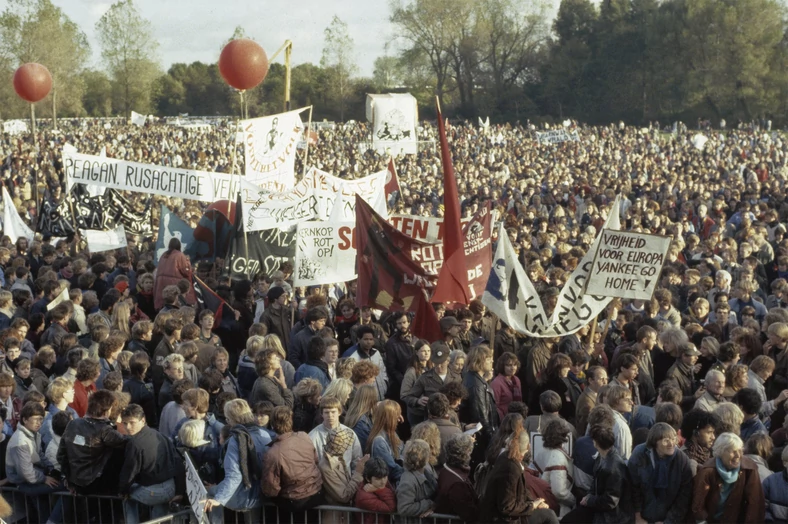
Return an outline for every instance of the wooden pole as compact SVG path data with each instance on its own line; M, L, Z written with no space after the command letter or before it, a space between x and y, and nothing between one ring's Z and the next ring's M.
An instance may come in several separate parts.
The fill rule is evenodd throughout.
M31 115L31 131L33 151L36 164L38 164L38 152L37 129L35 113L35 104L31 103L30 105ZM38 185L39 177L39 168L34 169L33 197L37 210L37 217L40 212L40 206Z
M306 139L305 156L304 154L303 169L302 178L306 176L307 168L307 164L309 152L309 144L311 131L311 127L313 111L313 106L309 105L309 114L307 130Z
M499 320L496 314L492 313L491 317L492 319L491 337L490 342L490 349L495 357L495 344L496 328ZM483 328L483 317L482 319L482 330Z

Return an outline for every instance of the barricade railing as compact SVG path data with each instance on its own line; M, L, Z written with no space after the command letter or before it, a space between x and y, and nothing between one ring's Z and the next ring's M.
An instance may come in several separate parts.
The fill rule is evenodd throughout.
M0 491L14 510L13 515L5 520L10 524L21 522L45 522L58 501L62 503L63 520L64 524L121 524L125 522L124 499L118 496L75 495L67 491L61 491L43 495L29 495L12 486L1 486ZM348 506L321 505L309 510L293 512L284 511L271 501L265 501L261 507L246 510L234 511L224 507L224 523L229 524L297 524L301 523L334 524L354 524L359 521L368 524L387 524L399 521L398 514L379 513ZM195 521L192 509L178 505L172 513L159 518L143 521L143 524L187 524ZM435 513L420 520L421 524L462 524L463 521L454 515Z
M321 505L309 510L294 512L283 511L274 503L266 500L261 507L245 510L235 511L225 508L224 513L224 520L225 524L351 524L362 522L366 524L386 524L399 522L400 518L397 514L370 512L359 508L344 506ZM421 519L409 518L410 522L417 520L422 524L460 524L464 522L454 515L433 513L429 516ZM188 521L193 514L190 510L185 510L158 519L147 521L141 524L180 524Z

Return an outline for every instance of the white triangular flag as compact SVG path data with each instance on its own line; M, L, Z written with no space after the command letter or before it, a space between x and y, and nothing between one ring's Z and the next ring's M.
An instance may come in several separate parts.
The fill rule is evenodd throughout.
M4 234L10 238L12 243L16 242L18 238L25 237L31 244L34 239L34 233L24 222L17 211L13 201L5 186L3 186L3 228Z

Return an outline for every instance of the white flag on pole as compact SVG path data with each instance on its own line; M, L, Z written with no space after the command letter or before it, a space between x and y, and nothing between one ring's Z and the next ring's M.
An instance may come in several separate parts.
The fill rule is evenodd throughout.
M27 226L18 213L11 197L4 185L3 190L3 228L5 235L9 236L13 244L17 239L22 237L27 238L30 243L34 240L34 232Z
M131 111L131 124L137 126L141 127L145 125L146 120L146 116L142 114L136 113L135 111Z

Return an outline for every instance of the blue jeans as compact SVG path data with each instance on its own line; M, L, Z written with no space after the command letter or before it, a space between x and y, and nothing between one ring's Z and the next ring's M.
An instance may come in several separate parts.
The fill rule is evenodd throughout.
M239 487L227 503L226 506L217 506L207 514L210 524L222 524L224 521L224 507L234 511L241 511L261 507L262 501L259 496L252 497L250 495L259 493L260 489L259 483L254 482L250 490L245 490L243 486ZM208 489L208 496L213 497L218 490L218 485Z
M57 501L48 516L50 506L48 502L42 503L39 497L51 494L57 491L61 491L65 488L61 484L57 487L53 488L43 483L37 484L22 483L17 485L19 491L28 497L36 498L36 502L35 507L38 514L38 519L42 522L51 521L58 524L63 521L62 508L62 497L57 497Z
M124 501L124 505L126 518L126 524L139 524L139 504L151 507L151 520L165 516L168 511L168 503L175 495L175 484L173 479L169 479L163 483L149 486L142 486L138 484L133 484L130 491L128 499Z

